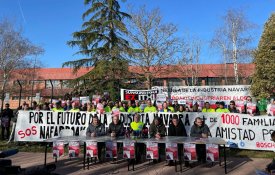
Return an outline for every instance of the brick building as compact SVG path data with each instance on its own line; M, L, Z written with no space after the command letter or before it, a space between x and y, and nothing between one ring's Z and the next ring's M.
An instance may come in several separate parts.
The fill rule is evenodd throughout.
M19 105L20 87L19 83L22 85L21 104L25 101L28 103L35 100L40 96L40 102L49 101L52 97L56 99L62 97L66 94L71 92L73 89L68 86L68 80L74 79L87 73L90 69L86 68L82 68L75 74L73 73L71 68L38 68L40 69L17 70L13 75L11 79L8 83L6 92L9 94L9 103L11 104L11 108L17 108ZM189 65L185 66L175 65L160 66L156 72L154 68L150 69L153 77L152 86L182 86L195 85L199 86L208 85L234 85L235 81L233 68L233 64L202 64L198 65ZM240 84L251 84L251 76L254 72L255 66L254 64L238 64ZM141 75L143 71L140 67L130 66L129 69L132 73ZM134 75L133 77L129 78L128 82L134 84L138 82ZM144 87L145 89L145 86L139 86L139 88ZM140 82L144 84L146 82Z

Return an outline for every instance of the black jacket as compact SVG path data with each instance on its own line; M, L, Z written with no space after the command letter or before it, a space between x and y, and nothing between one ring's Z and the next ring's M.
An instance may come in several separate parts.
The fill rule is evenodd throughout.
M154 138L158 131L160 133L161 137L164 137L166 134L166 129L165 125L161 122L157 127L154 122L154 120L150 126L149 131L149 133L151 138Z
M108 134L112 134L110 133L115 132L117 137L120 136L124 136L124 129L123 122L122 124L120 120L118 123L118 124L115 125L113 122L109 124L108 133Z
M105 131L105 125L104 125L101 123L100 123L96 126L91 123L88 127L86 133L87 136L91 136L91 133L95 132L96 134L96 136L102 136L106 134Z
M168 130L168 136L187 136L186 130L184 125L183 125L181 121L180 121L177 126L177 128L174 124L170 124Z
M11 118L13 118L14 117L13 112L13 110L9 108L6 109L5 108L1 114L1 120L3 120L3 118L8 119L8 125L10 125Z
M191 128L190 135L192 137L200 137L200 138L202 137L202 133L206 134L211 135L209 128L206 124L203 124L200 128L198 125L194 124Z

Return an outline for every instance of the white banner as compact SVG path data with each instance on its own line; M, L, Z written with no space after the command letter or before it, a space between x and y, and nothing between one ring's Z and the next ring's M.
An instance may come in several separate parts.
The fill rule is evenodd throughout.
M228 102L231 100L237 101L241 100L242 101L246 99L246 97L251 95L250 92L250 85L234 85L230 86L175 86L168 88L169 87L160 86L156 86L151 89L153 90L157 90L159 94L165 94L167 98L169 93L172 100L184 100L205 101L223 101Z
M254 117L246 114L216 113L193 113L141 113L141 120L148 128L153 121L154 117L161 117L168 131L169 125L174 114L177 114L179 118L185 126L188 135L196 117L200 117L203 118L210 129L212 137L220 137L228 142L229 146L243 149L266 150L274 150L275 144L271 139L270 135L275 129L275 118L266 116ZM72 129L75 135L79 135L79 132L86 129L91 121L92 117L96 113L76 112L62 112L40 111L19 111L15 132L15 141L42 141L45 139L59 136L60 130L65 129ZM120 113L120 119L125 127L129 127L131 122L133 121L133 114L125 113ZM98 116L101 121L107 128L111 122L112 117L111 114L102 114Z

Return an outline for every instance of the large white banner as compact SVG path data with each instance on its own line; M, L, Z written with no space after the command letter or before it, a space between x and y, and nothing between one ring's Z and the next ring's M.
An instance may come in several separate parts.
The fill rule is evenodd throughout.
M275 118L266 116L254 117L247 114L211 113L197 113L141 113L141 120L148 128L153 121L154 117L161 117L168 131L169 125L174 114L176 114L185 126L188 135L196 117L200 117L203 118L210 129L212 137L219 137L224 139L229 145L229 146L243 149L266 150L275 150L275 143L269 139L271 139L270 135L275 129ZM96 113L74 112L62 112L40 111L19 111L15 132L15 141L42 141L48 138L57 137L62 129L69 129L73 130L74 134L78 135L80 131L87 129L88 125L91 121L92 117ZM130 124L133 120L133 114L125 113L120 113L120 119L126 128L130 126ZM102 114L98 116L101 122L107 127L111 123L112 119L111 114Z
M168 98L168 93L170 93L170 96L172 100L185 100L206 101L225 101L227 102L231 100L237 101L241 100L245 100L247 96L250 96L250 85L234 85L232 86L175 86L168 88L169 87L160 86L156 86L151 89L153 90L157 90L159 94L165 94Z

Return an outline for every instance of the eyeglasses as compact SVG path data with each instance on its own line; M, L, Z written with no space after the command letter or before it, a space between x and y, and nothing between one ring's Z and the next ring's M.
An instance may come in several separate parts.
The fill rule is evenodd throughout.
M247 99L247 101L251 101L253 99Z
M236 105L234 104L230 103L232 104L229 105Z

